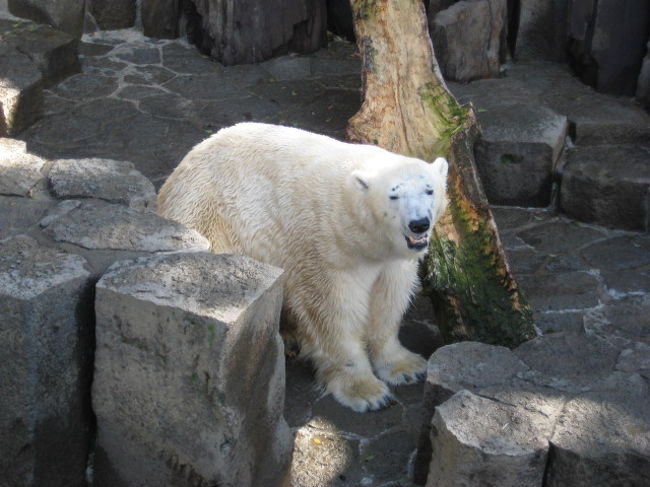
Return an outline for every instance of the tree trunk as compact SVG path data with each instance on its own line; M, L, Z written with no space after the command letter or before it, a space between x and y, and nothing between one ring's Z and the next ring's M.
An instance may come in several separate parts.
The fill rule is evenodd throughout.
M428 32L426 15L421 0L351 0L358 46L362 57L363 106L348 122L348 138L361 142L376 144L391 151L432 161L438 156L446 156L451 164L448 183L449 211L438 224L421 272L424 291L433 300L438 324L447 341L475 340L512 347L535 336L531 312L511 274L492 215L475 167L473 145L480 132L471 106L460 106L448 91L437 66Z

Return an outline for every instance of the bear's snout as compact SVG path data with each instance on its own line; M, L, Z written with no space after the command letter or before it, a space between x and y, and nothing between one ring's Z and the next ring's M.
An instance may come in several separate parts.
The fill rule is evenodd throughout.
M430 220L427 216L419 219L410 221L408 225L409 229L413 232L418 234L426 232L430 227Z

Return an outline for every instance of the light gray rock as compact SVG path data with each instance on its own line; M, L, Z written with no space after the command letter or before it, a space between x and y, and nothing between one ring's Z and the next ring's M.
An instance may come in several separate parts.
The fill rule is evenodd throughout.
M38 68L29 58L6 43L0 43L0 50L0 94L0 137L16 135L28 127L41 117L43 109L42 77Z
M59 242L70 243L88 249L130 250L151 252L164 251L209 250L209 244L207 239L194 230L150 212L145 212L123 206L96 200L65 200L41 221L45 233Z
M83 26L84 10L86 0L8 0L9 11L13 14L19 17L28 18L42 24L48 24L77 38L81 36Z
M498 76L501 62L500 56L505 38L507 10L506 0L462 0L441 11L430 10L429 28L437 60L446 79L457 81L467 81L475 79Z
M121 204L138 209L155 211L156 199L156 193L153 184L136 169L132 163L125 161L118 161L107 159L89 158L91 159L78 159L58 160L54 162L49 174L50 185L55 196L60 199L77 198L94 198Z
M282 271L241 256L200 253L182 253L156 256L118 263L98 282L96 295L97 339L93 403L98 423L97 453L95 459L95 485L99 487L212 485L239 487L281 484L290 463L292 440L288 427L282 415L284 399L284 355L278 328L282 299Z
M548 465L545 485L551 487L569 486L582 487L606 487L620 485L640 487L650 484L650 399L646 388L645 393L633 394L621 390L586 393L575 398L566 404L560 416L554 433L551 439L552 451Z
M563 171L560 195L561 209L570 216L582 221L623 229L645 231L650 211L646 204L647 193L650 188L650 146L632 145L620 146L607 146L578 147L568 152L567 163Z
M538 487L542 485L548 450L548 437L552 434L555 418L561 409L562 401L539 394L527 393L516 390L499 390L487 397L482 394L476 395L466 390L461 390L445 403L437 408L431 424L431 440L433 453L426 487L447 486L501 486Z
M495 106L477 113L482 129L482 136L475 146L476 164L490 203L523 206L546 206L550 203L553 171L563 148L568 126L566 118L543 106L529 104Z
M46 161L40 157L26 153L26 145L24 142L6 138L0 138L0 175L0 194L5 195L28 196L46 179Z
M24 233L31 227L36 227L38 222L56 205L56 202L51 200L35 200L28 198L0 195L0 240L10 236Z
M46 485L56 487L82 486L91 436L90 386L92 367L93 322L89 273L82 257L43 247L29 237L18 236L0 241L0 340L3 345L0 363L0 484L10 486Z

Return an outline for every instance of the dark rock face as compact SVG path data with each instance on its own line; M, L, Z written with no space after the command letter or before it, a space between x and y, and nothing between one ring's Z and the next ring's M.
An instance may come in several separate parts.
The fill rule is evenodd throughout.
M349 0L327 0L327 26L328 30L353 42L355 41L355 34L353 18L350 2Z
M82 32L84 16L84 10L85 0L8 0L8 7L10 12L16 16L30 19L40 23L49 24L56 28L76 37L80 37Z
M565 47L566 43L567 4L568 0L522 0L514 2L510 1L509 4L519 4L518 12L511 11L509 14L516 30L516 41L515 56L517 60L533 60L566 61Z
M253 0L240 1L228 0L191 0L192 6L185 2L183 12L188 17L187 36L201 51L226 65L253 63L265 60L275 55L293 51L301 53L312 52L326 45L326 9L324 0L270 0L264 3Z
M633 96L635 94L637 81L645 53L645 46L650 34L650 3L644 0L571 0L569 4L568 25L568 45L570 60L582 80L600 91Z
M105 30L111 30L131 27L135 24L136 10L136 0L87 0L87 9L94 19L99 28Z
M142 0L141 7L141 16L144 35L156 38L168 38L170 39L178 37L179 31L179 18L181 1L177 0Z

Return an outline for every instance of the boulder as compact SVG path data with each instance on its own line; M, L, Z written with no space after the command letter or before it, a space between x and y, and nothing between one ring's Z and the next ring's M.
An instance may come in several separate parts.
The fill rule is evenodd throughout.
M179 30L180 4L179 0L142 0L140 7L143 31L144 35L149 37L171 39L177 38L179 34Z
M66 487L83 485L93 422L90 406L90 385L92 373L93 321L91 300L92 292L89 273L82 257L43 247L33 239L25 236L17 236L0 241L0 338L4 349L0 357L0 484L10 486L39 486Z
M81 37L83 28L85 0L8 0L9 11L16 16L30 19L41 24L48 24L77 38Z
M282 414L284 401L284 363L283 346L278 331L282 297L281 270L241 256L205 253L184 253L156 256L118 263L96 284L96 354L93 401L98 427L94 485L98 487L185 485L255 486L280 485L290 465L292 438Z
M457 81L469 81L474 79L498 76L502 59L501 53L505 44L507 25L507 0L462 0L434 14L435 10L431 10L429 16L429 30L439 65L446 79Z
M156 199L156 193L153 184L138 171L131 162L104 159L91 158L85 159L58 160L53 163L49 175L50 186L53 193L58 199L94 198L113 203L117 203L137 209L155 211Z
M646 54L644 58L637 82L636 99L648 110L650 110L650 41L649 39L646 49Z
M86 0L86 7L87 11L92 17L96 26L102 30L109 30L122 29L131 27L135 24L136 14L136 0Z
M151 252L166 251L186 251L209 250L209 245L207 239L194 230L190 229L179 223L165 219L155 214L97 200L67 200L62 202L40 222L44 233L58 242L70 243L89 250L125 250Z
M0 42L0 80L0 137L16 135L31 125L42 116L43 109L42 76L40 70L30 58L6 43Z
M206 54L226 65L253 63L265 60L275 55L293 51L300 53L312 52L326 45L326 9L324 0L269 0L265 2L254 0L190 0L195 7L193 15L189 15L187 30L190 41Z
M568 23L568 47L570 59L575 70L586 83L603 92L633 96L636 90L637 82L650 32L650 4L645 0L569 0Z
M27 153L25 143L17 140L6 138L0 138L0 172L2 176L0 179L0 194L4 195L31 196L36 187L45 181L46 177L46 168L47 164L45 160L37 156Z
M551 61L566 62L566 39L567 5L569 0L520 0L518 26L516 34L516 41L515 56L516 60Z
M568 152L567 164L563 172L560 195L560 204L563 211L570 216L582 221L623 229L642 231L650 230L646 225L650 217L650 209L647 205L647 195L650 188L650 146L629 145L627 146L608 146L578 147Z
M478 118L483 130L482 136L475 146L476 163L489 201L493 204L545 207L550 203L554 169L563 148L568 125L565 117L544 106L528 104L492 106L486 109L478 110Z

